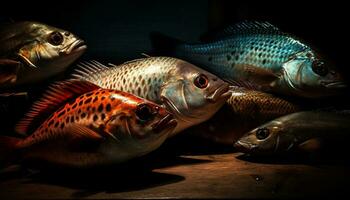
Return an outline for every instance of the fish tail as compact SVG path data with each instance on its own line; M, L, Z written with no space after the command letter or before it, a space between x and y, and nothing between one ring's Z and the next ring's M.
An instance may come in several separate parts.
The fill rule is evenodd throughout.
M4 136L0 136L0 168L9 164L18 156L15 155L17 155L18 143L21 139L19 138Z
M176 56L180 51L179 51L184 44L184 42L177 39L163 34L158 32L153 32L150 34L150 38L152 46L153 51L152 54L155 54L159 56Z

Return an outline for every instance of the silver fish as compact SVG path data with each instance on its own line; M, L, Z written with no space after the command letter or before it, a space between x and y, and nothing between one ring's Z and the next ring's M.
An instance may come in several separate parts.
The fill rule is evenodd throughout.
M85 42L70 32L38 22L25 21L11 24L1 27L0 32L0 86L16 85L20 84L36 82L56 74L63 71L73 62L85 52L86 48Z
M238 150L252 154L260 154L265 155L290 153L294 151L302 151L313 152L318 151L325 147L325 144L334 144L334 146L339 146L342 141L346 142L349 138L350 128L350 118L349 114L344 114L331 112L309 111L304 111L291 114L278 118L258 127L247 133L241 138L234 145Z
M174 56L196 64L206 70L235 85L247 87L264 91L288 95L293 95L312 98L332 95L340 93L342 88L347 87L340 73L335 69L333 65L328 63L309 46L294 37L282 32L276 27L269 23L265 22L243 22L229 27L211 41L207 43L197 44L189 44L181 43L176 45L172 51Z
M164 106L174 115L178 122L178 125L171 136L189 127L207 120L221 107L230 96L229 85L214 75L199 68L185 61L168 57L151 57L147 58L134 60L117 66L111 64L109 68L97 62L85 63L80 64L80 67L73 76L76 78L89 81L103 88L115 89L127 92L147 99Z

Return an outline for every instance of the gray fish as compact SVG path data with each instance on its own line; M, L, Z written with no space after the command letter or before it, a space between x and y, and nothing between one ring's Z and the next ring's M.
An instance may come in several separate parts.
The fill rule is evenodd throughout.
M83 54L86 48L85 42L73 34L67 31L37 22L25 21L27 22L19 22L0 27L0 82L1 86L8 86L34 82L39 81L63 71L73 62Z
M291 114L278 118L258 127L247 133L241 138L234 145L238 150L252 154L260 154L265 155L278 154L282 154L300 151L307 152L316 152L331 144L334 146L341 146L342 141L346 142L349 138L350 128L350 118L349 114L344 114L332 112L308 111L303 112L299 112Z
M282 32L277 28L269 23L251 22L243 22L229 27L211 41L201 44L173 44L173 56L183 59L196 64L206 70L235 85L247 87L268 92L305 97L319 97L337 94L346 86L340 74L332 65L328 63L309 46L288 34ZM158 42L160 46L163 43ZM170 44L175 42L167 42Z
M114 89L124 91L152 101L156 103L164 106L174 115L178 122L178 125L172 135L173 135L189 127L207 120L224 104L229 97L230 93L228 84L223 81L214 75L199 68L185 61L168 57L150 57L147 58L135 60L117 66L113 65L109 68L97 62L85 63L80 64L80 67L73 76L76 78L85 80L93 83L103 88Z

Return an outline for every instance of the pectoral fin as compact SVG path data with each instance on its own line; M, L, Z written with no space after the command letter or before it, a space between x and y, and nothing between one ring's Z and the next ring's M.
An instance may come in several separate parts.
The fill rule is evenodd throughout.
M20 67L20 62L14 60L8 59L0 59L0 84L9 83L15 83L17 78L17 73Z
M307 140L299 145L299 149L307 152L313 152L319 150L321 147L321 142L319 138L312 138L308 140Z
M67 130L68 133L73 135L79 138L80 137L93 140L100 140L104 138L98 133L96 131L82 125L74 124L76 125L71 125Z

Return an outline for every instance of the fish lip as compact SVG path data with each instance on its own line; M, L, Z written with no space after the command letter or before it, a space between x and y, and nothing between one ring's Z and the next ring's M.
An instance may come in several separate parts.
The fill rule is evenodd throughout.
M227 99L231 96L232 92L230 89L230 88L229 84L225 84L227 83L224 84L218 88L213 92L205 97L210 103L215 103L220 99Z
M325 86L327 88L347 88L348 86L345 82L341 81L330 81L332 82L328 81L330 82L324 81L322 81L321 84Z
M253 145L249 143L240 141L239 139L237 142L235 142L233 146L239 151L242 152L248 153L248 152L253 150L254 148L255 150L256 145Z
M87 46L84 40L78 39L76 40L70 44L66 52L66 54L69 54L73 52L79 52L84 51L87 47Z
M157 134L162 132L162 131L167 129L174 128L177 126L177 122L174 118L173 115L169 114L168 114L160 120L155 124L152 126L152 130L153 129L156 134L157 132Z

